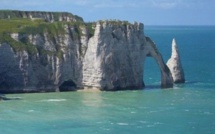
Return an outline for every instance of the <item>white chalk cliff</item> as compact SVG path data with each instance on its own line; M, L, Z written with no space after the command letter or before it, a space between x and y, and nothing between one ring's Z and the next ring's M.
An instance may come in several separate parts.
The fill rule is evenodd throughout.
M171 58L168 60L167 65L169 68L172 74L172 76L175 84L176 83L184 83L185 81L185 77L184 72L181 61L180 57L179 52L176 41L174 38L172 41L172 51Z
M143 23L136 23L132 24L124 21L99 21L88 26L85 22L80 22L73 24L67 23L63 23L63 32L59 32L56 28L56 35L48 32L40 33L35 33L24 32L7 34L2 37L0 34L0 92L6 92L10 93L19 92L63 91L87 88L97 88L103 90L112 90L110 91L125 89L139 89L144 87L144 83L143 79L144 71L143 69L145 60L148 56L153 56L159 66L161 73L161 88L168 88L173 86L173 79L170 71L164 62L161 55L156 47L155 43L148 37L144 36ZM56 15L52 13L45 14L47 13L34 12L34 15L31 15L31 12L24 12L30 16L39 16L40 17L46 16L45 19L49 18ZM24 46L20 48L13 44ZM66 19L66 21L71 21L76 18L72 18L71 20ZM2 38L6 36L5 40L1 39ZM52 19L53 20L60 21L57 19ZM52 24L53 22L49 22L46 22Z
M82 21L84 20L80 17L67 12L52 12L36 11L26 11L10 10L12 11L8 10L9 11L5 10L1 10L3 11L0 11L0 19L15 19L20 18L36 20L39 19L43 19L48 22L63 21L68 21L66 22L72 21L76 22L78 21Z
M158 64L160 68L161 72L161 87L165 88L172 87L172 77L170 72L163 60L153 41L149 37L145 37L143 30L143 24L140 23L128 24L124 22L114 22L105 21L101 22L97 22L94 36L89 40L88 47L87 51L84 58L83 67L83 82L84 86L91 87L95 87L104 90L130 89L136 89L144 87L143 78L143 68L145 59L148 55L154 57Z

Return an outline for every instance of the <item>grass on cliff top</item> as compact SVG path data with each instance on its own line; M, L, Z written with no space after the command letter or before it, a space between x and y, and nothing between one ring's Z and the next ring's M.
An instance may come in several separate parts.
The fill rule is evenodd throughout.
M30 54L35 54L38 52L41 54L55 55L59 57L62 57L62 53L60 49L55 52L49 52L45 50L39 49L34 45L29 42L31 41L20 40L18 41L13 39L10 35L12 33L19 33L19 35L26 35L24 34L31 35L41 34L43 37L44 33L47 33L50 40L55 41L54 37L61 35L66 33L64 26L66 25L71 28L75 30L71 33L72 38L75 39L80 39L80 38L82 34L81 27L86 27L86 30L87 28L89 34L89 38L93 36L94 34L94 23L73 22L55 22L51 23L46 21L42 19L30 20L32 19L22 19L18 18L20 19L0 19L0 43L6 43L10 45L13 49L16 52L25 50ZM56 44L57 48L58 44Z
M63 24L62 24L59 22L52 23L48 23L41 19L35 20L33 21L29 19L5 19L1 20L0 18L0 43L6 43L10 45L12 47L15 52L26 50L29 54L33 55L37 53L37 49L36 46L35 46L28 41L21 41L23 40L18 41L11 38L10 34L12 33L29 34L34 34L32 35L38 34L49 33L49 35L53 37L55 35L59 34L63 34L64 32Z
M23 16L29 16L30 13L33 16L37 16L39 14L50 14L48 15L52 14L55 20L58 21L60 16L68 16L74 18L78 21L82 21L83 23L83 18L80 17L76 15L71 14L73 13L63 12L54 12L38 11L27 11L11 10L0 10L0 19L6 19L10 18L12 19L23 18Z
M59 31L63 31L63 23L61 22L48 23L41 19L33 20L33 21L29 19L2 19L4 20L0 20L0 33L17 33L34 34L40 34L45 32L49 32L54 34L54 32Z
M10 45L13 49L13 50L17 52L18 51L26 50L28 53L32 55L32 54L36 54L37 51L35 46L34 45L29 43L29 42L24 43L24 42L17 41L11 38L9 34L4 33L0 33L0 42L2 43L6 43Z
M76 28L76 31L79 35L80 37L81 31L80 26L85 26L91 36L94 34L93 23L84 23L80 21L76 22L54 22L52 23L44 21L46 20L40 19L33 20L29 19L0 19L0 34L3 33L15 33L30 34L34 35L37 34L41 34L48 33L48 34L53 36L54 35L64 34L65 32L64 26L66 25Z
M114 20L100 20L99 23L101 24L106 23L114 25L133 25L128 21Z

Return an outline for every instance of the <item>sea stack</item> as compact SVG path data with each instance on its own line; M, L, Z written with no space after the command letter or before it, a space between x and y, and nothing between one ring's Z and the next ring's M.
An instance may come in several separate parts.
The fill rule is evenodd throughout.
M175 38L173 38L172 43L172 51L171 58L168 60L167 65L169 68L172 74L173 79L174 83L183 83L185 82L185 78L183 68L181 62L179 53L177 45Z

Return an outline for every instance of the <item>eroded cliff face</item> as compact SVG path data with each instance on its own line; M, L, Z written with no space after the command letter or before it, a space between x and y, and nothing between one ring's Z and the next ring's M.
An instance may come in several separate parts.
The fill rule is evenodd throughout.
M97 22L94 36L89 40L88 47L87 51L84 58L83 67L83 85L91 87L96 87L103 90L112 90L128 88L136 88L136 89L144 87L143 80L143 60L144 54L143 52L145 40L143 33L143 25L135 23L134 25L128 24L125 22L111 22L105 21L103 22Z
M125 22L115 22L105 21L103 22L99 22L96 24L95 33L93 37L89 40L88 47L86 54L84 58L83 67L83 82L84 86L89 87L95 87L104 90L130 89L138 89L144 87L143 76L143 68L145 59L148 55L154 57L158 64L160 68L161 72L161 87L165 88L172 87L173 83L171 73L166 65L163 61L162 57L153 42L149 37L145 37L143 30L143 24L140 23L128 24Z
M17 50L12 48L7 42L0 44L0 86L1 92L30 92L53 91L59 91L59 87L65 82L70 81L75 84L71 85L67 85L71 87L68 90L72 90L71 86L75 88L82 86L82 55L81 50L82 44L87 45L84 39L80 40L79 38L73 37L77 34L74 27L69 27L65 25L65 34L61 35L56 35L53 37L48 33L32 35L15 33L9 34L14 41L21 42L24 40L28 40L28 45L31 45L31 51L25 50ZM83 33L80 38L87 38L86 33ZM85 35L86 37L81 37Z
M145 37L143 29L143 24L139 23L130 24L130 23L122 21L98 21L100 22L90 24L82 23L57 23L44 22L44 25L50 27L49 23L54 27L54 31L43 26L43 31L35 32L37 28L31 33L32 29L19 30L22 32L12 32L0 34L0 92L14 93L15 92L31 92L54 91L63 91L87 88L97 88L103 90L136 89L144 87L143 77L144 73L143 68L145 59L148 55L154 57L160 67L161 73L161 87L165 88L172 87L173 80L170 71L163 61L162 57L153 41L149 37ZM67 20L71 22L73 20Z

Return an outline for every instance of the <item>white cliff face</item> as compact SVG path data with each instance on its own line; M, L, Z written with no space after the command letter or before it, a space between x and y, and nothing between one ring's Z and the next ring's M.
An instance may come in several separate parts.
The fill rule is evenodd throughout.
M141 50L143 49L144 38L142 30L143 30L143 24L136 25L124 24L120 23L120 25L114 24L110 22L98 22L95 29L95 33L93 37L89 40L88 47L84 60L83 65L83 85L91 87L96 87L103 90L115 90L128 88L138 89L144 87L143 80L143 62L142 60L143 54Z
M73 83L73 87L82 87L82 58L80 52L81 44L80 40L73 39L71 33L73 28L68 26L64 28L66 32L64 35L55 35L56 40L51 40L48 33L32 35L24 35L16 33L11 34L11 38L17 41L27 38L32 46L37 50L34 54L30 53L25 50L21 51L15 51L11 48L9 44L5 43L1 44L0 47L0 92L30 92L53 91L59 91L59 88L64 82L69 81Z
M168 88L173 86L173 81L172 76L168 68L164 62L161 55L157 49L155 44L149 37L145 37L143 30L143 24L136 23L132 24L120 21L100 21L95 24L95 32L90 34L89 30L86 25L80 25L79 27L65 24L64 28L65 32L62 34L51 35L47 32L35 34L11 33L10 35L11 39L20 45L24 46L29 45L28 48L16 50L7 43L0 44L0 92L30 92L53 91L59 91L72 90L85 87L92 88L97 88L103 90L137 89L144 87L144 83L143 79L144 71L143 69L146 56L151 56L155 59L159 66L161 71L161 87ZM30 15L25 13L24 15Z
M89 40L88 47L83 63L83 82L84 86L89 87L95 87L104 90L132 89L138 89L144 87L143 78L143 67L144 61L147 55L153 56L159 65L161 70L162 83L161 84L162 87L173 87L171 74L168 68L165 64L154 43L150 40L144 36L143 28L143 24L139 24L135 23L134 25L123 23L125 22L114 22L119 24L114 24L110 22L106 21L104 22L98 22L95 29L95 33L93 37Z
M173 79L175 83L183 83L185 82L185 78L183 69L180 58L179 52L177 46L176 41L174 38L172 41L172 51L171 58L168 60L167 65L169 68L172 74Z

